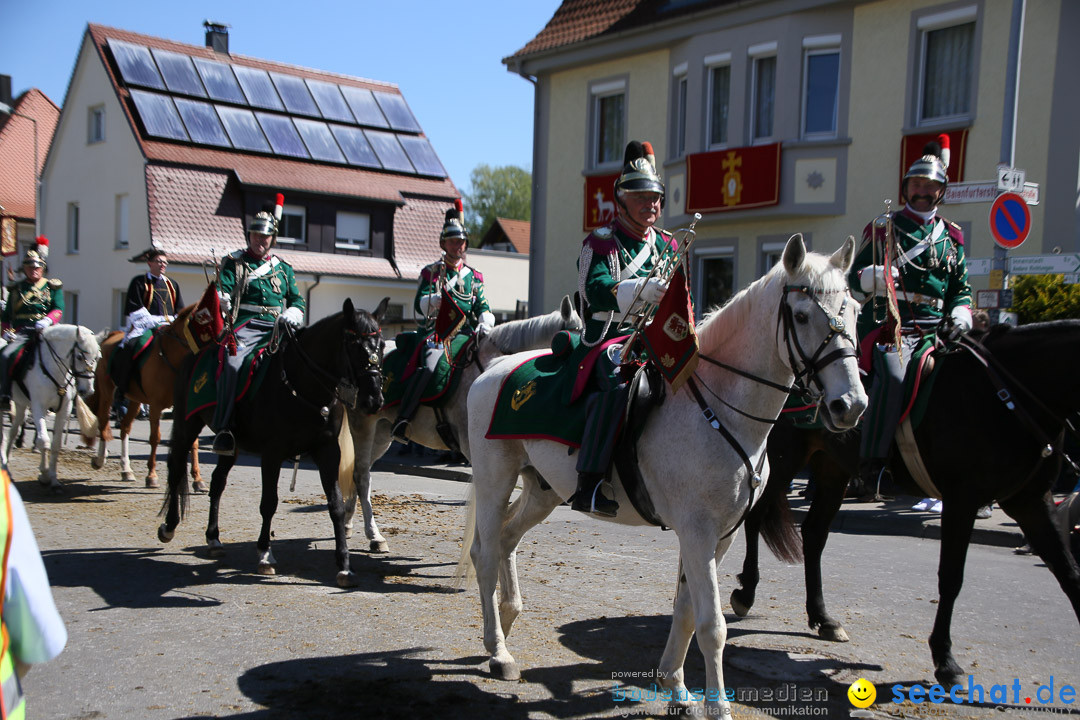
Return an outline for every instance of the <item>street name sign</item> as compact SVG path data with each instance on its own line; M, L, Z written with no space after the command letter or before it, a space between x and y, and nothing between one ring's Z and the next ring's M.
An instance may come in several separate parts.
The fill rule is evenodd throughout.
M948 204L954 204L980 202L993 202L1001 192L994 181L952 182L947 187L944 202ZM1024 198L1027 205L1039 205L1039 184L1031 182L1025 182L1022 190L1016 192Z
M1016 256L1008 258L1008 268L1010 274L1022 275L1055 274L1074 273L1080 271L1080 255L1074 254L1046 254L1048 255Z

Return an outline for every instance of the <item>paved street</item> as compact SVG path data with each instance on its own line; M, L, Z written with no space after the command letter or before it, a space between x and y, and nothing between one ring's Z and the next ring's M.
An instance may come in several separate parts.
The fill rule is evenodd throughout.
M529 718L646 717L663 709L656 702L614 702L613 683L639 698L662 651L670 620L678 540L669 532L612 526L561 508L525 538L518 556L526 607L508 641L524 672L521 683L496 682L486 674L476 589L457 590L452 575L459 556L467 484L444 478L468 469L389 455L375 476L377 516L391 546L388 555L370 555L362 536L351 539L353 568L361 579L356 590L335 587L330 524L314 470L301 468L295 493L288 492L291 468L282 471L274 545L280 573L272 578L254 574L259 480L253 458L241 458L224 496L221 525L227 556L209 559L202 541L208 498L194 495L174 542L162 546L155 537L162 492L120 481L115 459L103 471L91 471L88 453L70 443L60 462L66 495L50 497L35 483L36 457L26 450L15 450L11 467L28 507L71 639L58 659L31 671L25 682L31 718L352 718L356 717ZM914 531L873 538L858 527L882 509L847 504L824 557L829 605L853 639L849 644L823 643L805 628L801 569L766 558L756 607L741 621L730 613L724 684L743 694L733 706L735 717L849 717L848 685L863 676L878 686L874 717L989 717L1032 716L1023 700L974 705L891 704L893 684L932 683L932 668L926 642L936 604L937 541ZM953 626L957 658L985 688L1019 681L1026 694L1053 680L1057 688L1079 685L1080 631L1066 599L1039 560L990 543L973 545ZM720 570L721 594L726 600L743 555L740 540ZM687 663L687 686L700 687L705 673L699 651L692 644ZM141 478L148 424L141 422L133 446ZM926 518L908 514L892 527L923 528ZM785 699L803 691L814 693L814 701ZM1008 521L996 517L987 523L1008 530Z

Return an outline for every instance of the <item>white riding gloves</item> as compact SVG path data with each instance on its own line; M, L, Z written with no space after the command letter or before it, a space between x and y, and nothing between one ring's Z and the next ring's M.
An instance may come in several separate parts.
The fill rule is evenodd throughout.
M964 305L955 307L951 312L950 316L955 326L961 329L965 332L971 330L973 324L971 311L969 306Z
M54 324L52 319L48 317L43 317L35 322L34 326L38 329L44 329L49 327Z
M297 327L302 326L304 318L302 309L298 307L289 307L281 313L281 318L292 326Z
M639 278L619 282L616 287L616 298L620 311L624 313L631 309L630 305L637 296L639 302L648 303L659 303L667 290L667 284L655 278Z
M441 304L441 296L438 294L431 294L427 295L423 295L419 300L419 304L422 314L426 317L438 312Z
M228 294L221 291L218 292L219 302L220 308L222 312L229 312L231 309L231 296Z
M489 311L482 312L480 317L479 324L484 327L489 329L494 327L495 323L495 318L493 314Z
M875 284L880 288L884 288L886 283L885 276L885 266L881 265L871 265L861 270L859 276L860 285L862 292L868 294L874 291ZM894 280L899 278L899 272L896 267L891 267L891 275Z

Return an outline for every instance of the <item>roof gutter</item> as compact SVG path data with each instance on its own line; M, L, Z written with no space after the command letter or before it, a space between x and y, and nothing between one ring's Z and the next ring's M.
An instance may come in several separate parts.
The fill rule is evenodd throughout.
M313 285L307 289L306 293L305 302L310 318L311 298L312 293L321 282L322 276L321 274L314 274L315 281Z

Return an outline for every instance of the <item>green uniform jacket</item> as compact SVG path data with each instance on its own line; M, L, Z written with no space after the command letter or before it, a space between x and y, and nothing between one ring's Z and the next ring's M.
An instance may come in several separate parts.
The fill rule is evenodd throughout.
M590 346L607 339L631 332L628 327L619 325L623 313L619 310L615 287L619 281L647 276L657 262L666 255L672 254L677 247L673 237L668 233L651 228L647 238L635 238L617 221L597 229L584 240L581 254L578 261L579 275L579 291L586 300L588 307L583 338ZM603 328L613 311L614 315L606 335ZM618 271L617 280L615 272L616 266Z
M0 320L5 328L18 329L29 326L51 313L55 324L61 322L64 309L62 281L54 279L43 278L32 285L28 280L23 280L10 286L7 301L0 316Z
M900 274L895 283L901 326L906 327L920 326L931 330L957 306L971 306L972 293L968 279L962 232L958 226L937 215L928 225L906 208L893 214L893 232L899 252L912 254L911 260L907 262L900 258L894 262ZM882 323L886 315L884 288L871 298L861 291L859 270L874 264L883 264L884 250L884 228L875 229L872 222L865 228L862 245L849 274L849 283L856 297L864 302L857 325L861 338ZM917 256L913 252L925 238L929 240Z
M220 289L232 298L237 315L234 323L238 326L254 318L272 322L284 309L294 307L306 310L306 304L298 289L292 267L279 257L269 254L261 260L254 259L245 249L231 253L223 258L220 273ZM234 289L241 278L245 281L237 299Z
M491 311L485 296L483 276L480 272L463 263L460 269L454 269L441 260L422 268L414 301L414 312L418 322L418 330L425 334L434 330L436 316L425 317L420 302L422 296L439 295L441 282L445 281L449 294L466 315L467 331L474 331L478 324L482 313Z

